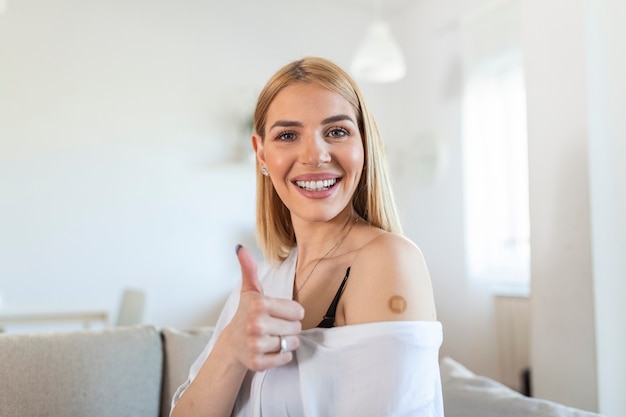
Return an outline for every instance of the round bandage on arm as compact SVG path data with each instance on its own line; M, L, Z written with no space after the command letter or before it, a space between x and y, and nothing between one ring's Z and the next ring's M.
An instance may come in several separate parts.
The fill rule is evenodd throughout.
M395 296L390 297L388 304L389 308L393 313L397 314L401 314L405 312L407 305L406 301L404 297L397 295L393 295Z

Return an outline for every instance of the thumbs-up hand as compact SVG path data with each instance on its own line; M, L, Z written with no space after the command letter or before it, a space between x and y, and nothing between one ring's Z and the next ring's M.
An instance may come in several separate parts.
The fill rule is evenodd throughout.
M265 296L260 282L257 275L257 264L252 254L245 248L237 246L237 255L241 266L242 280L240 299L238 309L228 327L228 332L232 350L239 361L248 369L255 371L259 371L286 364L292 360L292 352L300 345L297 335L301 330L301 321L304 316L304 309L300 304L292 300L275 298Z

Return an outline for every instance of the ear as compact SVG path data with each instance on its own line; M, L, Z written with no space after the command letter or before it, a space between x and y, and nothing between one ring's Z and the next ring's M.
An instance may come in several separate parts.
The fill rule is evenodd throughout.
M263 140L260 135L256 134L252 134L252 145L257 158L261 166L265 166L265 158L264 153Z

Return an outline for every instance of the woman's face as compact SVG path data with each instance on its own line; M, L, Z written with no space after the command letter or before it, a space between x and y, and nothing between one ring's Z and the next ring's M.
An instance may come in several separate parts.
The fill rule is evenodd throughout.
M314 83L296 83L282 89L270 105L267 113L265 141L255 134L253 141L256 153L262 167L267 169L276 192L295 218L315 222L331 220L349 206L360 179L364 163L364 152L355 112L350 103L339 94Z

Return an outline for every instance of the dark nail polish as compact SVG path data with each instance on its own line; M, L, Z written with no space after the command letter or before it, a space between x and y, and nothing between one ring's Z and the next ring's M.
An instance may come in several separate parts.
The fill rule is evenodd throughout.
M236 247L236 254L238 255L239 250L243 247L242 246L241 244L237 244Z

